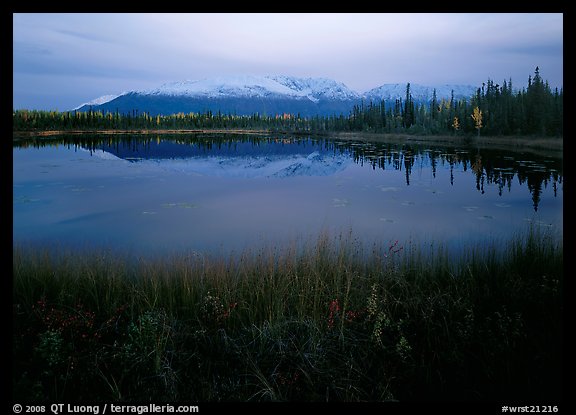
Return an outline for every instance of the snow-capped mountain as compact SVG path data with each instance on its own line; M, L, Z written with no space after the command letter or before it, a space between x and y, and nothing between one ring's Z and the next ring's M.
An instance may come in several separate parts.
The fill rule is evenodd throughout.
M250 76L223 77L167 83L155 89L135 91L143 95L160 95L198 97L218 99L234 97L245 98L283 98L308 99L313 102L317 102L321 100L353 100L361 98L359 94L351 90L345 84L324 78L299 78L284 76Z
M221 77L206 79L167 83L155 89L136 91L138 93L144 95L153 95L157 96L161 95L211 98L215 99L222 98L238 97L245 98L266 98L279 97L306 98L306 94L300 91L289 88L267 77L245 76L237 77Z
M239 76L220 77L165 83L157 88L131 91L116 96L108 95L74 108L81 111L90 109L111 112L129 113L134 111L147 112L151 115L194 112L199 113L207 112L242 115L251 115L255 113L270 115L290 113L303 116L348 114L354 105L363 101L379 102L384 99L387 103L406 96L406 84L385 84L361 94L348 88L345 84L326 78L301 78L281 75L259 76L245 75ZM443 85L435 87L411 84L411 93L415 102L430 101L436 88L437 99L449 99L453 90L455 99L468 98L474 94L476 87L464 85Z

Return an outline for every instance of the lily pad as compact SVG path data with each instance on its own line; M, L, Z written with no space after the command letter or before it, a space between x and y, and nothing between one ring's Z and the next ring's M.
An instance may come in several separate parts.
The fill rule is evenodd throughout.
M197 208L197 205L187 202L172 202L168 203L163 203L161 206L165 208L186 208L188 209L193 208Z
M346 207L349 203L350 202L346 199L342 199L334 198L333 201L333 206L336 207Z
M434 194L441 194L445 192L442 192L436 189L431 188L427 188L426 191L431 193Z
M13 203L20 203L24 204L37 202L41 200L39 199L32 198L25 196L20 196L13 198Z
M380 186L380 190L384 192L397 192L399 190L398 188L393 186L389 186L385 187L386 186Z

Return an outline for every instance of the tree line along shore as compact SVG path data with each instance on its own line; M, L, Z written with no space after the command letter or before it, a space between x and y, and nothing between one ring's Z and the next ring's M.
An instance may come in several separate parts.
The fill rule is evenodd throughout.
M206 130L287 132L296 133L356 132L434 136L498 136L563 137L563 89L551 89L547 81L542 80L537 67L533 76L529 77L527 87L518 90L512 87L512 79L496 85L491 79L483 84L471 98L465 99L438 99L435 92L430 102L415 102L410 91L410 82L406 86L406 97L392 101L364 102L354 105L349 114L304 117L299 114L263 114L239 115L208 111L200 113L153 114L135 109L128 112L105 112L90 109L86 111L67 111L13 110L13 131L15 135L28 132L41 133L52 131L72 132L87 131L200 131Z

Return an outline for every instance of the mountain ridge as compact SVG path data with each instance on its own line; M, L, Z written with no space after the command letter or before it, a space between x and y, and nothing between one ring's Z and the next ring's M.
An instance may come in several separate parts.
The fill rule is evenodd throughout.
M327 78L304 78L282 75L268 75L264 76L242 75L170 82L165 83L155 88L129 91L118 95L106 95L83 104L73 109L83 111L94 110L128 112L136 110L154 115L167 115L180 112L204 112L208 111L241 115L250 115L254 113L267 114L298 113L304 116L348 114L353 106L362 102L378 102L382 100L389 104L396 100L405 98L406 84L385 84L361 93L348 88L344 83ZM455 99L468 98L474 94L477 88L470 85L451 85L429 86L411 83L411 94L415 102L429 102L435 88L438 100L449 99L453 90Z

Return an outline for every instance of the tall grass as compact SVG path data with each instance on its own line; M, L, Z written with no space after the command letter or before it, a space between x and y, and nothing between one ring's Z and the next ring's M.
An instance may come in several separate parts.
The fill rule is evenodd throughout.
M561 398L563 249L561 239L532 229L505 242L472 247L456 260L440 248L431 255L423 255L419 248L400 246L396 241L366 248L349 233L332 237L324 233L313 243L248 251L234 257L210 257L194 252L130 262L107 250L79 254L13 246L14 398L37 400L189 400L202 401L275 400L336 401L429 400L557 399Z

